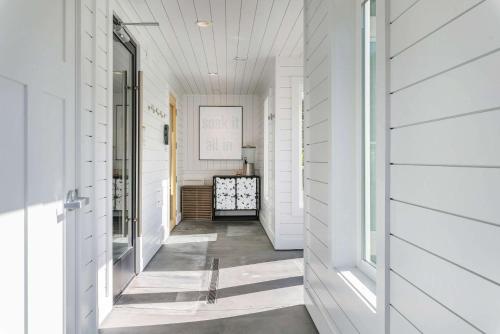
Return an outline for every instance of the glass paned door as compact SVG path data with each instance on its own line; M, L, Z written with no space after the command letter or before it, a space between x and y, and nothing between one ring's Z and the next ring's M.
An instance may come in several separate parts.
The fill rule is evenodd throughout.
M112 203L113 207L112 231L113 239L113 292L115 299L118 297L135 275L135 219L137 207L136 185L137 139L137 112L135 92L136 82L136 47L129 41L120 40L115 34L113 42L113 109L112 113L113 127L113 180L112 189L113 199Z
M132 248L131 227L131 194L130 189L131 185L129 176L131 175L131 147L129 138L131 134L130 117L131 111L129 107L130 103L127 92L128 88L127 71L115 71L113 74L114 87L113 92L114 103L113 118L114 125L113 140L113 260L116 261Z

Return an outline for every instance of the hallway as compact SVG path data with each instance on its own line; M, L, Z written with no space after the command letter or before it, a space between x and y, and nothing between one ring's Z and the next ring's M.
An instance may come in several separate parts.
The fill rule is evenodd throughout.
M295 333L299 334L318 333L303 304L303 251L275 251L259 222L194 222L186 221L177 226L170 237L143 272L137 276L117 302L112 312L104 322L101 329L101 334L136 333L214 333Z

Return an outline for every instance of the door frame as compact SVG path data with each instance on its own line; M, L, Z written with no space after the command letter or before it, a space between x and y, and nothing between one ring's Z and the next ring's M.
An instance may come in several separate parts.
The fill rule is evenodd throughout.
M114 304L139 271L137 260L139 252L138 239L140 231L138 225L138 219L140 211L140 173L141 145L140 130L142 118L140 108L142 95L138 94L138 89L142 76L139 72L139 45L128 29L125 26L124 29L131 39L128 42L124 43L114 31L111 40L117 39L133 56L133 62L132 79L133 85L131 90L132 98L132 105L135 109L132 114L132 168L131 175L135 178L130 184L132 201L130 230L131 236L131 241L132 249L123 255L119 260L111 259L112 267L111 269L113 273L111 283L111 290L113 295L112 299ZM119 290L122 290L118 294L114 294L115 289L114 284L114 269L116 264L124 259L132 251L133 274L134 274L125 286ZM113 25L122 22L118 16L114 13L113 18ZM113 229L113 219L111 219L111 232ZM111 247L113 247L113 236L111 236ZM111 47L113 47L113 42L111 42ZM113 62L110 67L113 68Z
M177 115L177 107L175 95L169 94L169 112L170 116L169 121L170 130L169 137L170 151L169 149L170 173L170 193L169 195L170 205L169 230L171 231L177 224L177 121L176 123Z

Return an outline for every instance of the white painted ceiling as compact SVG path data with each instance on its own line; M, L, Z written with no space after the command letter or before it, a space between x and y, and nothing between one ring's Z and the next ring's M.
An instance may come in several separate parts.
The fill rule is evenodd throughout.
M167 63L168 80L185 94L254 94L264 88L269 77L273 56L303 56L303 0L116 0L117 10L127 16L120 18L124 21L158 21L161 27L130 27L131 35L140 34L146 37L162 55L163 61ZM201 28L196 25L196 20L207 20L214 22L209 28ZM235 57L247 58L247 61L234 61ZM208 72L216 72L218 76L209 76Z

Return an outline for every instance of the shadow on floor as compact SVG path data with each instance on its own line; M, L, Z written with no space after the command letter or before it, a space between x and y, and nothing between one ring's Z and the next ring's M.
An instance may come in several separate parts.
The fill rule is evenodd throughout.
M182 236L187 237L182 243L164 244L153 258L144 271L167 271L208 270L210 265L206 260L213 258L221 258L220 269L235 267L244 265L303 258L303 250L296 250L276 251L269 240L259 221L238 221L202 222L185 221L176 226L172 233L174 237ZM216 240L199 241L199 237L203 235L211 236L216 235ZM197 236L190 241L189 236Z
M206 300L209 291L186 291L184 292L170 292L123 294L115 305L138 304L163 303L197 301ZM303 285L303 276L296 276L266 281L257 283L240 285L232 287L217 289L216 299L221 299L252 293L295 286Z
M100 333L105 334L129 333L146 334L170 333L181 334L245 334L271 334L275 333L298 334L318 333L303 303L303 254L302 250L275 251L260 223L256 221L201 222L185 221L178 225L142 273L138 275L126 289L103 324Z
M100 334L200 334L198 333L210 334L310 334L318 333L307 311L304 306L300 305L252 314L228 318L194 322L174 324L120 328L101 329Z

